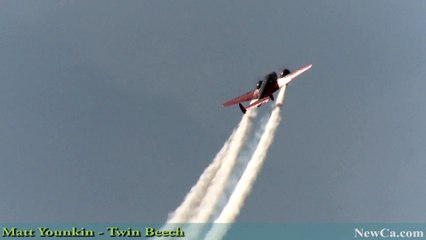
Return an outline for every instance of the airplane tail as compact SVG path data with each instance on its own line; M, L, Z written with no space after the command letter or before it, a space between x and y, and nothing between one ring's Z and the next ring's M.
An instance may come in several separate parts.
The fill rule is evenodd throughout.
M245 114L247 110L246 109L240 102L239 104L240 110L241 110L243 114Z

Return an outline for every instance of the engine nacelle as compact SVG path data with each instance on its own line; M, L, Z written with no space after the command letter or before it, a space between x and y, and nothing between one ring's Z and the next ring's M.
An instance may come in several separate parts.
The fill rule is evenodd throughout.
M284 69L280 74L280 78L282 78L289 74L291 72L287 69Z
M262 85L263 81L258 81L256 85L256 89L260 89L261 85Z

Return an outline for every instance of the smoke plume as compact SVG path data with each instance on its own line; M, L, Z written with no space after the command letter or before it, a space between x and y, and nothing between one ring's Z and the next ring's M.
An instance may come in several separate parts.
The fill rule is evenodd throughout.
M283 105L286 86L283 86L278 96L277 102L267 123L263 134L253 155L237 185L228 202L217 219L216 218L215 223L232 223L239 213L247 196L250 192L266 156L268 148L269 148L273 141L275 133L281 119L280 114L281 106ZM225 224L215 224L207 234L206 239L213 240L221 239L225 235L229 225Z

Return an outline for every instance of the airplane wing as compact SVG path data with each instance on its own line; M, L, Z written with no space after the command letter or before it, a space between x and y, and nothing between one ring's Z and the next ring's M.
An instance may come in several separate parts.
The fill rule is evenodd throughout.
M312 64L308 64L296 70L282 78L278 79L278 84L280 88L284 85L288 84L291 81L304 72L308 70L312 67Z
M239 106L242 112L244 113L248 110L252 108L256 107L269 101L271 97L267 96L254 102L249 105L250 106L244 107L240 102Z
M246 101L249 101L254 99L258 97L258 90L256 89L251 91L250 91L240 96L230 100L224 103L223 106L225 107L239 103Z

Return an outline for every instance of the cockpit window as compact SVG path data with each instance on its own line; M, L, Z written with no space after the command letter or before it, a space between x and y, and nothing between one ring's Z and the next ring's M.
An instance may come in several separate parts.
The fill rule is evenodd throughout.
M272 72L268 74L268 76L267 74L265 78L267 82L268 81L270 83L271 83L277 80L278 77L277 76L276 72Z
M259 89L261 87L262 83L262 81L258 81L256 85L256 89Z

